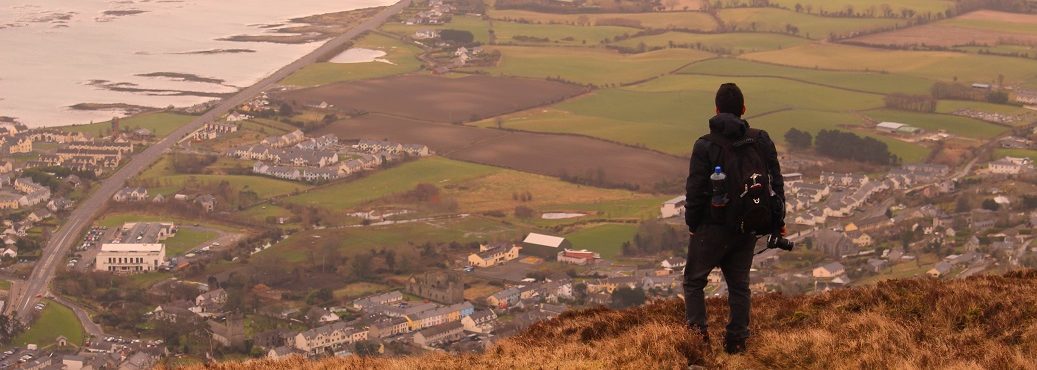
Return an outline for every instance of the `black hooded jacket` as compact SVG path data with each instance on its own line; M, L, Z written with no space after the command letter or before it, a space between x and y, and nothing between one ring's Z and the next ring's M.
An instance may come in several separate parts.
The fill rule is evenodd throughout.
M685 216L687 225L693 233L706 219L712 190L709 178L713 171L713 165L710 161L710 150L717 150L716 145L705 139L700 139L694 144L686 187L687 202ZM783 179L775 145L765 130L758 130L760 134L755 138L763 153L770 171L772 188L784 204L785 196ZM710 119L709 123L710 133L723 135L735 141L745 136L749 126L748 122L735 115L727 113L722 113ZM781 220L777 227L783 227L785 221Z

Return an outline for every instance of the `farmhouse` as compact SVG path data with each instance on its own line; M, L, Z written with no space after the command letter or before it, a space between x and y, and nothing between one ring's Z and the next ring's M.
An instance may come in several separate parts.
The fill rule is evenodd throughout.
M845 274L845 267L841 263L837 262L833 262L818 267L812 270L812 277L825 279L830 278L834 278Z
M547 259L554 257L561 251L572 246L570 242L564 238L534 233L529 233L522 243L523 250L532 255Z
M876 130L886 133L895 134L919 134L925 131L916 127L901 123L891 122L881 122L876 125Z
M577 250L565 249L557 254L557 259L559 262L579 265L585 265L592 264L601 258L599 254L588 250Z
M114 194L112 199L116 202L143 201L148 199L148 189L141 187L124 187L118 191Z
M680 196L669 200L664 203L661 208L661 218L669 218L683 215L685 211L686 203L686 196Z
M1007 157L991 162L988 166L989 171L995 174L1016 175L1025 172L1034 168L1032 161L1028 158L1012 157Z
M485 245L480 245L480 252L469 255L468 258L469 265L479 267L489 267L518 258L521 247L514 245L501 244L493 246Z

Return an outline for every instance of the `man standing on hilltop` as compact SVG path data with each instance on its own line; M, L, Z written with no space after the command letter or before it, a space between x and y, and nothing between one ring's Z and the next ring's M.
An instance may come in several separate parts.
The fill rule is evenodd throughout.
M707 320L704 293L708 275L716 267L720 267L727 283L730 309L730 321L726 328L724 348L727 353L739 353L744 351L749 334L750 304L750 270L758 237L762 235L784 235L784 186L775 146L766 131L750 128L748 122L740 118L746 111L743 93L734 83L725 83L718 89L715 100L717 115L709 120L710 133L696 141L693 148L686 188L687 193L686 220L691 235L684 278L684 289L687 321L690 329L702 335L703 343L708 343Z

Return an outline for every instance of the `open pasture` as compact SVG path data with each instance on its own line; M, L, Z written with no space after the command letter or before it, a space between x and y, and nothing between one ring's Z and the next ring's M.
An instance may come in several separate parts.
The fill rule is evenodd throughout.
M616 257L621 255L622 251L622 245L626 242L630 242L637 233L637 226L633 224L604 224L582 229L564 236L573 243L574 249L585 249L600 253L602 258L612 260Z
M335 183L283 199L288 203L322 208L334 212L345 212L365 203L390 195L413 190L418 183L427 183L442 187L459 182L492 174L500 170L493 167L433 157L403 164L393 168L377 172L355 180Z
M634 25L644 29L674 29L696 31L711 31L716 29L716 21L706 13L696 12L666 12L644 13L599 13L577 14L544 13L531 11L510 10L492 10L487 13L492 19L527 23L580 25L600 25L620 23ZM494 23L496 27L499 23Z
M635 28L614 26L585 26L558 24L533 24L498 21L493 23L493 28L497 44L566 45L595 45L612 40L618 36L635 34L641 30Z
M952 52L886 50L834 44L809 44L778 50L746 54L740 57L750 60L809 68L815 68L865 71L881 71L937 80L950 81L955 78L963 82L988 82L996 80L998 74L1004 75L1007 83L1030 83L1037 82L1037 71L1032 60L1017 58L967 54ZM989 66L986 68L976 68L979 66Z
M439 154L448 158L508 168L551 176L560 176L564 174L582 176L602 170L606 182L614 184L636 184L647 189L661 181L678 177L687 165L683 159L654 152L589 138L570 135L550 135L417 121L373 114L361 118L342 120L315 131L315 135L332 133L344 138L355 137L360 133L365 137L386 139L398 142L427 144Z
M149 130L157 137L164 137L171 132L195 118L194 116L176 113L162 112L151 112L140 114L125 118L119 120L119 128L131 131L142 128ZM102 122L82 125L65 126L60 128L72 132L81 132L95 138L107 135L111 133L111 121Z
M289 76L281 82L286 85L303 86L314 86L342 81L351 81L395 75L416 71L421 68L421 62L416 58L421 51L418 47L387 36L372 33L365 36L354 44L353 47L380 50L387 54L381 58L388 62L377 61L358 63L341 63L323 62L308 65Z
M701 61L682 69L680 73L721 76L740 77L777 77L844 89L883 94L895 93L928 94L934 81L929 79L895 74L872 72L840 71L795 67L737 59L719 58Z
M816 40L826 39L831 35L849 35L864 31L888 28L907 21L902 19L866 18L825 17L775 8L727 8L718 11L718 15L728 27L733 27L739 31L766 32L772 32L783 33L787 32L787 25L792 25L798 28L796 35Z
M486 68L474 68L494 75L501 74L511 76L520 76L536 78L558 78L583 84L591 84L599 86L633 83L668 73L690 63L711 57L709 53L694 50L678 49L667 49L637 54L624 54L601 48L494 46L493 48L502 51L502 58L497 66Z
M865 113L871 118L877 121L890 121L903 123L931 131L945 131L950 134L967 138L982 139L990 139L1005 132L1009 128L970 118L943 114L930 114L889 110L882 109Z
M784 79L753 77L740 78L688 75L673 75L625 88L603 90L558 104L550 109L526 111L504 117L503 127L521 130L554 133L575 133L649 148L681 156L690 155L692 140L708 132L707 120L715 114L713 99L716 87L725 82L736 81L747 95L747 118L785 110L802 109L801 114L836 112L878 108L883 105L882 96L836 89ZM481 125L494 126L496 121L482 121ZM839 125L843 122L830 122L827 126ZM823 116L813 120L823 120Z
M783 8L793 10L799 5L803 13L816 14L826 14L844 12L850 7L854 10L853 13L860 16L877 17L884 17L882 6L889 6L889 10L893 12L895 16L900 16L903 10L911 10L918 14L933 13L941 13L954 7L954 1L948 0L900 0L896 1L882 0L769 0L769 3ZM753 4L753 0L724 0L725 4L737 4L748 6Z
M809 40L788 35L764 33L730 33L706 34L679 32L668 32L660 34L632 38L612 43L614 45L630 48L637 48L643 43L647 48L666 47L694 47L700 45L711 50L725 50L730 54L734 54L779 49L807 43Z
M479 119L552 103L584 92L585 88L576 85L538 79L493 77L489 76L472 76L460 78L449 78L423 75L419 76L400 76L345 83L339 83L311 88L288 91L282 94L285 99L305 104L325 101L340 109L348 111L379 112L420 120L451 123Z
M461 212L474 213L499 210L511 213L517 206L526 206L539 211L553 206L578 203L591 203L650 198L646 194L625 190L604 189L573 184L546 176L510 170L501 170L489 175L476 178L448 187L445 191L448 197L457 200ZM527 194L532 195L532 200L524 201L515 199L515 194Z

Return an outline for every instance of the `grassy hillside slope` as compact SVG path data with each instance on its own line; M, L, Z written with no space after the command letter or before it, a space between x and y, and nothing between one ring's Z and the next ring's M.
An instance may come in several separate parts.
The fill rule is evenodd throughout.
M567 313L556 319L537 324L519 336L501 341L497 347L484 354L459 356L436 354L405 358L349 358L309 362L299 359L217 364L209 369L282 369L297 368L342 369L365 368L394 369L504 368L599 369L684 369L689 363L715 368L998 368L1037 369L1037 271L950 281L924 279L889 281L873 286L833 291L816 295L792 297L775 294L756 297L753 306L752 337L747 354L729 357L719 350L726 307L724 300L709 299L712 346L717 351L700 351L699 341L683 328L683 303L678 300L658 301L639 308L620 311L596 309Z

